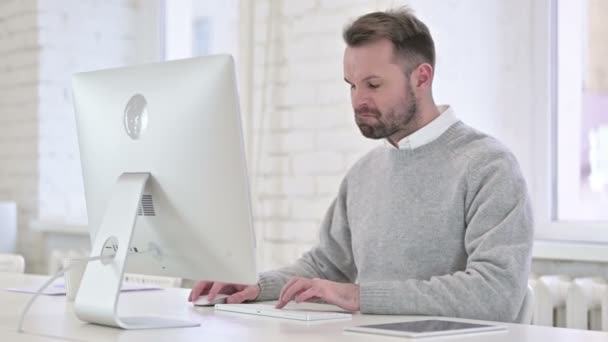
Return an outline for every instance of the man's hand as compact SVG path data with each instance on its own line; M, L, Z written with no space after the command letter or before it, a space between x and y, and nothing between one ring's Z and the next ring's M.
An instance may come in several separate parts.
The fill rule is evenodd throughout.
M191 302L196 301L201 296L207 295L208 299L211 301L215 299L218 294L226 294L231 296L226 298L226 303L233 304L241 303L245 301L252 301L256 299L260 291L259 285L245 285L224 283L205 281L198 281L192 289L188 299Z
M354 312L360 310L360 293L359 286L355 284L339 283L317 278L313 279L299 278L293 278L282 288L276 308L283 308L289 301L294 300L298 303L316 300L322 300L330 304L336 305L348 311Z

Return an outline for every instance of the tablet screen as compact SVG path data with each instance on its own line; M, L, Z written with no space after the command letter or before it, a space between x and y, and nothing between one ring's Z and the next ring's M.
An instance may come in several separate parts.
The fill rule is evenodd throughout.
M422 321L403 322L384 324L369 325L359 326L362 328L369 328L385 330L408 332L417 333L436 332L450 330L475 329L480 328L491 327L488 325L458 322L437 320L424 320Z
M352 332L376 334L396 336L415 337L427 337L453 335L473 333L508 331L505 326L497 325L490 325L450 321L449 320L431 319L429 320L424 320L392 323L345 327L344 330L348 332Z

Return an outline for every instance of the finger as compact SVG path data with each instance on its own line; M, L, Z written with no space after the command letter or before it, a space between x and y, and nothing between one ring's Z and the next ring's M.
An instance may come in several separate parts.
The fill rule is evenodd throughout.
M226 298L226 303L229 304L237 304L241 303L245 301L245 297L243 293L243 291L241 291L233 294Z
M295 284L299 282L302 278L294 277L293 277L285 284L281 290L278 300L279 303L282 303L284 300L286 292Z
M280 309L286 306L289 302L293 300L300 294L305 291L309 289L309 287L305 286L295 285L299 287L295 289L293 285L290 289L293 289L293 293L288 296L290 297L285 296L285 301L279 303L274 307Z
M238 287L233 284L225 284L224 282L224 286L218 291L218 294L228 294L228 295L239 291Z
M207 296L207 297L209 301L213 301L216 297L217 295L222 289L226 284L218 282L215 282L211 287Z
M284 294L286 290L290 287L296 282L302 278L296 277L292 277L283 287L280 292L278 299L280 301L283 297Z
M307 301L315 297L321 299L328 304L332 304L348 311L359 311L359 304L352 297L357 295L351 292L356 292L356 288L350 290L349 287L356 287L351 284L344 285L324 280L320 280L318 281L313 281L313 285L312 289L316 290L316 292L312 291L305 293L304 292L297 297L296 301Z
M198 297L200 293L204 287L205 283L204 281L198 281L200 282L196 282L194 286L192 288L188 298L189 301L193 301L194 296L195 297Z
M229 304L236 304L244 302L250 300L254 300L257 295L257 291L255 287L248 286L241 291L238 292L228 297L227 296L226 303Z
M300 279L289 287L285 292L283 296L279 302L276 306L276 308L281 309L299 293L308 289L312 286L312 282L307 279Z
M305 302L312 299L320 298L318 288L316 287L312 287L297 295L295 298L296 303L300 303Z
M194 301L198 299L202 293L206 290L211 283L212 282L204 281L198 281L192 289L189 296L188 300L190 301Z

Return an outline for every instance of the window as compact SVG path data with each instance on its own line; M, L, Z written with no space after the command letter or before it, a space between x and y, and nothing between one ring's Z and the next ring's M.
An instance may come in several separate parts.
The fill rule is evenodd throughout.
M558 1L556 31L557 52L555 117L556 151L556 195L554 219L561 221L608 221L608 60L606 56L608 52L608 22L604 19L608 14L608 2L600 0L586 0L582 1Z
M232 54L237 60L238 56L239 32L239 0L221 1L222 0L205 1L183 0L173 0L164 2L164 55L166 60L185 58L210 54L225 53Z
M251 2L236 0L208 0L204 1L190 0L162 0L161 11L161 23L163 60L173 60L213 54L226 53L234 56L242 113L251 113L250 87L249 82L252 78L250 74L252 69L249 64L251 60L250 56L253 42L244 38L249 33L250 17L241 13L248 13L252 6ZM244 128L249 126L248 117L244 114L243 119ZM249 138L247 128L244 133L247 142Z
M544 6L537 7L537 35L535 39L538 54L535 73L539 83L536 87L540 104L537 111L537 118L533 118L537 145L531 147L536 157L533 192L536 217L536 239L608 244L608 59L604 58L608 50L608 42L601 38L608 33L608 22L602 20L608 13L608 2L600 0L571 1L567 0L548 0ZM588 253L588 244L571 253L558 246L545 249L535 247L535 255L569 258L568 253L580 256L569 256L576 259ZM608 261L602 246L592 259ZM541 20L543 16L549 20L549 25Z

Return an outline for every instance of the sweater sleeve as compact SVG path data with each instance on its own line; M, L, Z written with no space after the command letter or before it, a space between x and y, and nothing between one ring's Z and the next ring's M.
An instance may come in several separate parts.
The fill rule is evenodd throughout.
M434 276L427 280L371 281L360 284L361 312L380 314L409 314L456 317L511 322L515 320L521 308L526 291L533 239L533 222L531 205L524 180L514 157L508 152L495 153L482 161L469 163L465 208L466 230L464 240L467 257L466 269L450 274Z
M292 265L277 270L260 273L259 284L261 291L256 300L260 301L273 300L277 299L282 288L291 277L320 278L340 282L354 282L356 275L356 269L353 257L350 232L347 220L346 207L346 179L341 185L338 195L329 208L320 228L320 242Z

